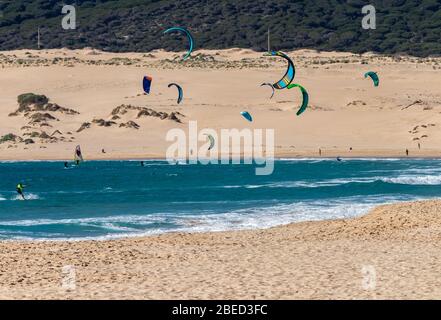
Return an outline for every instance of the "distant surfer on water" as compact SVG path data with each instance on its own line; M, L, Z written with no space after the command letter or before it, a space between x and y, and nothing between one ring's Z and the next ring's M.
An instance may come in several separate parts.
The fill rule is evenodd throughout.
M23 191L24 193L24 187L25 187L22 183L18 183L16 189L17 193L24 199L22 200L26 200Z
M341 162L342 160L342 159L339 155L337 158L337 161Z
M81 147L78 145L77 147L76 145L74 156L74 160L76 165L79 166L80 164L83 160L83 156L81 151Z

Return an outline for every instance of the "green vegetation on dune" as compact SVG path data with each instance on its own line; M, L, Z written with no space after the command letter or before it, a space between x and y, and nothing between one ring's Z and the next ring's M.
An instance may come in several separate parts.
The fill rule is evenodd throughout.
M18 140L19 139L20 139L19 137L11 133L9 133L0 137L0 144L7 142L14 142Z
M104 50L120 52L128 51L143 52L161 48L168 50L185 51L182 38L161 34L165 29L172 26L184 26L190 30L195 38L196 48L219 49L235 47L248 48L260 51L266 50L267 29L271 30L272 48L279 50L309 48L324 50L349 51L359 53L370 51L389 54L404 53L417 56L440 55L441 48L441 0L373 0L369 2L377 9L377 30L363 30L361 26L362 15L361 8L368 3L361 0L281 0L277 1L259 0L220 0L216 1L202 0L81 0L64 2L76 4L78 26L77 30L63 30L61 26L61 10L63 2L53 0L15 0L0 2L0 9L3 14L0 20L0 49L36 48L37 28L41 27L42 43L45 48L77 48L92 47Z
M49 101L47 97L43 95L39 95L32 93L26 93L18 96L17 100L20 107L20 108L24 108L32 104L43 105L47 103Z

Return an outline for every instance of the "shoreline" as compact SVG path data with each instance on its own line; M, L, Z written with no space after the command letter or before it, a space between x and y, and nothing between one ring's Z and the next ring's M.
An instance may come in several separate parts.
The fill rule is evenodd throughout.
M338 155L343 159L353 160L388 159L407 160L405 159L414 160L434 160L441 159L441 154L437 155L421 155L417 156L389 155L377 155L355 154L349 156L338 154L331 156L301 155L292 156L294 155L278 155L274 157L273 161L296 160L334 160ZM154 156L124 157L94 157L86 158L84 162L91 161L142 161L140 160L149 161L167 161L167 159L156 155ZM55 162L72 161L72 159L61 158L46 158L28 159L20 158L16 159L10 158L4 158L0 157L0 163L15 162ZM185 159L180 159L177 161L188 161L189 158ZM240 157L233 157L232 159L237 159ZM222 158L218 158L219 162ZM243 160L243 157L239 158Z
M255 230L192 234L178 233L104 241L60 242L0 242L0 297L19 299L35 298L41 299L299 299L421 299L441 297L438 274L441 264L438 259L441 224L438 219L441 209L441 200L430 200L379 206L359 218L294 223L263 230ZM75 288L63 287L63 271L66 266L75 269ZM365 287L366 269L373 271L374 287Z
M372 210L368 210L367 212L354 218L342 219L336 219L334 218L318 220L305 220L283 223L272 226L247 228L241 229L233 229L214 231L167 231L149 234L139 234L107 236L88 237L80 238L57 238L49 239L51 238L33 239L10 239L0 240L0 244L3 243L48 243L46 244L55 243L80 243L97 242L118 241L154 238L163 236L186 235L205 235L225 233L258 232L264 232L268 230L287 227L304 223L311 223L356 219L367 215ZM373 207L374 209L379 206L397 204L396 203L380 204ZM421 202L425 200L417 200ZM407 203L405 202L397 202L400 203Z
M0 240L0 243L49 243L85 243L132 240L153 238L163 236L186 235L205 235L227 233L258 232L265 232L274 229L281 228L310 223L321 223L336 222L346 220L354 220L362 218L381 207L398 205L403 204L408 204L431 201L437 198L428 198L411 201L400 201L376 204L361 214L350 218L334 218L311 220L302 220L282 223L271 226L254 227L246 228L230 229L214 231L210 230L194 231L190 230L186 231L182 230L174 231L160 231L156 233L146 234L132 234L100 236L94 237L67 238L15 239L10 239Z

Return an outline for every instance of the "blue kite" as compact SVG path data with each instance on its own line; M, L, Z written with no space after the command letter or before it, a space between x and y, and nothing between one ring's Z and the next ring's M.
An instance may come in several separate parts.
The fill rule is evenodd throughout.
M143 89L146 94L150 94L151 85L152 81L152 77L146 76L143 79Z

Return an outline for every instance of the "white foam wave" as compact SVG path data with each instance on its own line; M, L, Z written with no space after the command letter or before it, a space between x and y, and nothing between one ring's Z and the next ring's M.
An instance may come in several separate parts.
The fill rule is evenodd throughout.
M130 232L135 232L139 231L138 229L126 227L124 226L119 226L113 223L104 223L100 225L100 227L113 231Z
M441 185L441 175L429 175L419 176L405 175L405 176L382 178L380 179L385 182L398 184L417 185Z
M368 183L377 181L380 179L364 178L349 178L345 179L333 179L318 181L299 180L297 181L287 181L271 183L262 184L254 185L238 185L224 186L221 188L244 188L248 189L267 188L312 188L330 186L336 186L345 184L350 183Z
M441 175L401 175L403 176L391 177L383 177L379 176L369 177L342 178L317 181L300 180L296 181L287 181L254 185L235 185L223 186L220 188L244 188L248 189L265 188L308 188L329 187L343 185L351 183L373 183L381 181L386 183L416 185L441 185Z
M24 200L28 201L33 200L37 200L41 199L37 194L31 193L25 193L25 199L22 198L22 196L17 194L17 195L14 196L9 200L14 201L24 201Z
M141 236L158 234L170 232L211 232L231 230L262 229L294 222L346 218L358 216L366 213L372 208L379 204L410 200L414 198L400 198L382 195L367 197L350 197L334 200L290 203L271 206L257 206L225 212L209 213L199 212L199 214L165 214L143 215L125 215L105 217L70 219L36 219L9 221L0 223L2 227L13 226L35 226L69 224L82 226L102 228L106 235L97 237L63 238L65 240L86 240L91 239L102 240L115 238ZM37 239L54 240L54 238L36 236Z
M153 223L164 222L167 217L166 215L120 215L116 216L85 218L50 219L29 219L25 220L5 221L0 222L0 226L30 226L53 225L67 225L71 224L76 225L92 225L116 223L148 224Z

